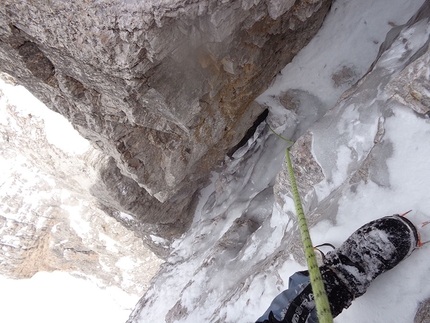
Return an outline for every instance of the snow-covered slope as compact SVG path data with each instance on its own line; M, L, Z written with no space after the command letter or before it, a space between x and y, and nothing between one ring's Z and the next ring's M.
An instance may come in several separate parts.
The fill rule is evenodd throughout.
M342 100L301 138L293 150L306 209L312 226L311 233L315 243L328 242L338 245L363 223L385 215L413 210L408 217L417 225L428 218L430 172L426 166L430 153L427 143L430 139L430 126L421 109L417 114L411 108L428 106L428 42L430 31L427 18L405 28L393 44L388 46L370 73L361 79L377 56L379 47L392 27L405 23L421 7L422 1L368 1L336 1L322 29L316 37L282 73L271 88L258 100L270 108L269 122L287 137L297 138L328 109L332 107L343 92L360 79L359 83L342 96ZM128 322L253 322L262 314L276 295L287 287L289 275L304 268L293 205L282 168L285 143L273 136L262 123L252 139L229 160L225 162L223 171L213 174L212 184L202 191L194 222L189 232L174 243L175 250L159 272L150 290L137 305ZM425 246L390 272L378 278L366 293L336 319L336 323L381 322L412 322L419 302L430 297L430 285L426 284L429 263L430 247ZM421 228L423 239L430 238L430 230ZM285 104L291 104L296 111L285 110ZM272 192L276 183L276 197Z

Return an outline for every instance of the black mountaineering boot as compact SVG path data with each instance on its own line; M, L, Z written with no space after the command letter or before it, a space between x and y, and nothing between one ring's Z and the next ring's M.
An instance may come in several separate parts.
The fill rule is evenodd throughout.
M356 231L338 248L332 251L328 252L325 258L325 265L333 271L344 283L355 298L364 294L370 284L377 276L394 267L401 261L409 256L417 246L419 241L417 231L414 225L407 219L399 215L391 215L370 222L364 225Z
M407 219L399 215L392 215L372 221L362 226L349 237L340 247L329 252L323 257L324 265L320 266L321 275L325 286L333 317L339 315L343 309L348 308L354 299L364 294L370 284L376 277L395 266L410 255L419 244L419 237L415 226ZM295 273L290 279L289 289L283 292L275 298L268 310L257 322L270 323L317 323L318 321L313 294L307 271Z

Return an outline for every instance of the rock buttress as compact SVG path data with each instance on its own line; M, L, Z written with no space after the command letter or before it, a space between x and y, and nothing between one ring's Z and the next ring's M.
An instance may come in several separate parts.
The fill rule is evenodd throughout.
M157 224L159 229L151 232L168 239L175 232L184 231L192 216L190 209L195 192L202 186L209 173L241 139L262 110L253 100L268 86L273 78L309 41L320 27L331 4L330 0L312 1L194 1L182 0L156 5L140 1L75 1L71 2L49 1L22 1L4 0L0 6L0 70L12 75L50 108L64 115L84 137L91 141L112 159L101 171L100 184L94 190L95 195L110 209L125 212L130 212L144 223ZM128 205L130 198L119 198L118 190L126 185L136 204ZM107 180L106 174L115 174L115 180ZM142 235L141 229L134 228Z

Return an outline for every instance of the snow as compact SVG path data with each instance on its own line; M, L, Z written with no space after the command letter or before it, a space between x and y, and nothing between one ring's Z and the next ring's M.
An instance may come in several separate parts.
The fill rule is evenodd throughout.
M63 116L49 109L47 109L45 105L34 97L28 90L21 86L16 86L6 83L0 78L0 90L4 93L4 97L0 97L0 109L3 109L7 103L16 107L21 115L34 115L43 118L44 122L44 127L48 141L62 150L70 154L83 154L89 147L89 142L79 135L77 131L73 127Z
M51 273L39 272L31 280L11 280L0 276L0 283L1 287L0 300L2 307L0 314L0 321L10 323L37 322L54 323L52 322L74 323L78 322L85 323L101 322L112 323L124 322L128 318L129 310L116 303L107 291L101 289L89 281L74 277L66 273L58 272ZM129 301L129 305L134 304Z
M364 75L377 55L380 46L389 30L394 26L404 24L421 5L423 0L405 1L400 0L390 1L369 0L357 1L338 0L333 2L331 10L324 23L323 27L305 48L283 69L281 74L272 85L258 100L262 104L271 106L279 104L274 97L289 89L299 89L310 93L321 101L322 105L326 109L333 107L341 94ZM352 76L347 82L337 87L334 83L333 76L345 67L352 71Z
M98 322L115 323L125 321L138 298L135 294L128 295L122 290L113 286L102 289L103 283L92 281L93 277L84 277L78 278L69 274L60 272L39 272L30 279L12 280L0 275L0 299L1 305L0 322L16 323L31 322ZM38 214L36 228L43 228L49 220L41 206L45 204L61 205L62 210L69 213L71 227L83 238L88 239L87 235L90 230L89 221L93 214L87 214L89 209L87 201L78 199L63 187L58 185L52 175L39 168L25 155L18 155L19 147L12 149L2 146L4 154L0 155L0 165L2 169L0 176L0 197L8 202L1 209L0 218L6 218L0 238L2 250L6 258L11 258L7 246L16 248L23 247L20 237L21 232L14 236L6 234L9 225L32 222L34 214ZM4 126L11 125L7 130L14 133L10 137L12 142L18 137L23 136L24 131L7 110L12 109L20 116L25 117L34 128L30 133L29 144L43 137L62 151L69 155L81 155L90 147L88 142L78 135L69 122L62 116L50 110L21 86L13 86L0 80L0 108L0 124ZM60 177L69 171L62 172L68 165L65 159L55 170ZM131 266L131 262L121 257L117 264L126 271ZM109 243L109 248L114 249L115 241L104 235L103 240ZM84 187L92 184L90 176L79 183ZM67 243L68 239L60 241L60 244ZM58 228L54 226L51 231L55 232ZM125 272L122 279L128 280ZM43 118L42 129L39 123ZM74 163L72 167L80 166Z
M387 161L387 172L389 176L389 187L378 185L372 182L360 183L357 188L356 192L348 192L342 197L336 222L339 226L329 228L326 223L321 223L314 227L312 232L314 237L318 237L315 242L326 241L328 237L336 237L337 244L345 239L360 226L368 222L374 218L374 214L396 214L403 213L409 210L413 210L409 216L417 224L425 221L425 215L430 206L430 202L425 193L430 179L430 173L427 168L427 161L430 154L430 150L425 141L430 139L430 135L427 121L416 117L414 113L403 107L398 107L395 118L389 118L385 124L386 128L386 134L393 146L393 152ZM425 235L428 230L422 230L423 239L426 240ZM357 219L351 222L350 218ZM318 227L324 225L324 229Z
M164 240L163 238L152 235L150 235L151 238L154 243L159 244L163 244L167 242L165 238Z
M122 212L119 212L119 216L123 219L129 221L134 221L134 219L132 215Z
M116 266L123 269L131 269L135 267L135 263L133 259L130 258L132 257L127 256L129 257L123 257L119 259L116 263Z
M201 196L190 232L173 243L174 252L145 298L148 302L135 310L136 319L132 322L164 322L172 307L177 311L176 322L208 322L218 320L228 322L253 322L265 311L273 298L287 286L289 275L305 268L290 255L286 261L281 256L284 246L284 237L294 230L294 220L285 213L294 209L292 201L288 199L282 209L276 204L272 191L276 175L280 171L284 156L285 143L261 128L246 147L236 153L233 160L226 160L225 169L213 175L211 184L201 192ZM257 99L260 103L270 108L270 118L276 122L284 137L296 138L324 112L333 107L343 92L364 75L375 58L381 43L392 26L405 23L422 4L423 0L370 0L354 1L338 0L333 3L331 11L318 35L283 70L267 91ZM413 210L407 217L417 225L428 219L430 170L428 166L430 133L427 120L419 118L404 106L392 106L393 116L383 120L385 129L384 139L390 142L392 148L386 157L386 167L378 167L382 172L373 175L378 181L359 182L354 190L342 191L334 221L324 220L312 227L311 234L314 244L329 242L338 246L353 232L362 225L378 217ZM412 322L418 303L430 296L430 287L427 276L430 252L430 246L426 245L392 270L377 278L363 296L354 301L352 306L335 319L335 323L388 322L397 323ZM344 121L337 124L339 138L326 138L321 131L321 151L313 151L328 179L316 188L318 200L322 200L347 177L349 167L353 167L369 150L368 144L376 133L378 125L362 118L359 111L364 102L357 102L356 109L349 109L342 116ZM89 285L81 286L78 292L73 289L75 282L61 288L68 293L57 299L65 302L44 301L57 307L68 303L68 308L61 308L61 321L98 322L120 322L126 319L122 311L110 303L104 294L92 294L91 300L101 300L104 308L96 309L93 318L85 305L91 302L77 303L93 289ZM30 307L37 300L45 300L38 293L29 300L12 298L24 281L13 282L2 280L2 286L11 286L0 294L2 304L7 304L0 314L7 317L9 307L15 316L30 313L33 319L44 312L55 314L54 307L44 309L40 303L26 311L18 310L24 305ZM289 89L299 104L297 116L282 109L278 97ZM404 54L404 44L398 43L393 46L391 55L382 56L379 66L384 67ZM421 34L423 38L415 37L409 47L417 47L428 37L428 26L421 24L406 32ZM45 289L37 285L38 273L34 284L26 281L25 291L16 294L25 295ZM60 285L60 281L71 282L70 277L51 274L53 285ZM430 239L430 229L426 226L420 230L424 241ZM123 259L116 264L127 269L133 262L129 259ZM371 110L377 107L377 102L366 102L365 108ZM53 127L52 143L60 145L67 139L56 141ZM78 152L85 145L80 143L69 152ZM272 261L265 271L259 271L267 261ZM256 223L243 222L244 215ZM75 223L77 229L85 230L81 223ZM71 300L64 299L68 294L76 296ZM82 312L87 318L73 317ZM305 109L304 105L313 106L313 110ZM57 295L61 291L53 291L50 295ZM27 320L22 317L17 323ZM10 169L14 165L4 165Z
M288 277L296 271L304 269L291 255L286 261L282 256L290 233L294 231L293 200L286 198L282 210L271 193L275 178L283 161L286 144L262 129L243 149L234 154L234 160L226 160L224 170L213 176L212 183L202 193L193 224L189 232L174 243L175 251L160 273L151 290L136 308L131 322L164 322L167 315L175 322L252 322L265 312L272 299L288 285ZM369 80L367 96L352 99L332 112L318 129L317 150L313 152L327 178L315 189L318 201L328 199L326 204L335 204L336 212L330 220L323 220L311 228L311 235L315 245L326 242L339 246L347 237L362 225L376 218L414 209L407 217L418 226L426 217L429 201L425 182L429 183L430 172L425 166L430 154L428 131L428 121L420 118L403 106L391 106L392 116L383 119L373 118L380 108L374 98L386 99L381 89L375 87ZM257 99L260 103L270 108L269 120L284 137L296 139L310 125L321 117L319 109L326 111L335 105L342 93L365 74L376 57L379 47L392 27L405 23L418 9L424 1L377 1L368 0L358 2L337 0L317 36L287 65L268 90ZM335 323L388 322L412 322L418 303L430 296L430 286L425 283L430 249L424 247L416 251L397 267L375 280L365 295L354 301L352 306L335 319ZM372 174L373 181L361 182L352 190L341 191L340 200L329 195L339 187L368 154L378 130L378 122L383 122L386 129L383 139L391 143L392 151L386 153L386 167L377 167L381 174ZM407 45L412 52L428 38L428 26L423 23L405 31L417 35L406 45L394 44L391 53L381 57L380 68L386 67L390 60L409 55L405 50ZM295 115L281 107L279 96L288 90L298 104ZM256 222L257 230L242 222L245 215ZM399 64L386 69L387 74L398 70ZM422 233L424 240L430 236L430 230L424 228ZM341 116L341 121L333 126L329 121ZM333 137L332 126L338 131L338 136ZM346 78L342 79L342 72L347 72ZM313 107L310 112L305 105Z

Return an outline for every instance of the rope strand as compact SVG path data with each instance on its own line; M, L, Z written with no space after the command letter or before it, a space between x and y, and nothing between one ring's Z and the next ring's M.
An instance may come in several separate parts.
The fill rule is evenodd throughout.
M289 149L295 143L282 137L278 134L269 126L269 129L279 138L292 145L285 150L287 166L290 180L291 189L299 225L303 245L309 273L310 277L310 280L315 301L317 313L319 323L333 323L333 320L327 295L322 277L317 262L306 219L304 213L301 200L299 193L291 160Z

